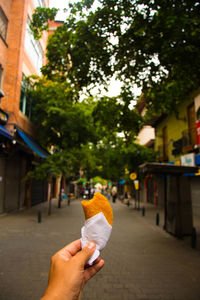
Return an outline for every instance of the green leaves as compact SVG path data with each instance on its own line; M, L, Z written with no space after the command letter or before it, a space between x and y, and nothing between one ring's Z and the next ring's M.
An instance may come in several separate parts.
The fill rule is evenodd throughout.
M193 91L199 87L200 81L200 17L200 6L198 1L192 0L172 1L164 0L160 1L134 0L127 1L119 0L100 0L95 12L92 8L93 0L85 0L69 6L70 14L65 23L56 30L54 34L50 36L47 51L48 64L41 69L46 78L40 85L35 86L35 119L42 130L40 134L45 145L55 144L59 150L81 149L81 154L77 154L90 175L96 172L104 178L109 175L113 178L123 176L124 168L127 161L134 170L139 162L152 159L153 153L146 152L145 148L140 148L133 143L143 121L139 115L129 107L132 99L131 88L136 84L142 88L143 96L146 100L149 115L168 113L173 110ZM123 90L119 97L99 97L97 102L77 103L80 93L83 88L89 89L93 86L98 86L101 82L105 86L113 74L123 82ZM42 30L47 28L46 19L53 17L54 12L38 10L33 18L32 29L38 37Z
M56 73L62 76L62 81L66 80L75 86L77 91L102 83L106 85L107 81L115 74L124 84L128 90L134 83L143 88L143 93L146 98L151 111L157 112L157 110L166 112L176 108L179 103L192 91L199 87L200 81L200 55L199 51L200 41L200 7L199 2L194 0L172 1L165 0L159 1L133 0L129 1L115 0L110 1L106 0L99 1L100 5L96 9L92 9L93 0L84 0L69 5L70 15L64 24L56 30L54 35L50 36L47 52L48 63L43 69L43 73L53 80ZM47 26L46 20L53 17L57 11L40 9L35 12L31 26L37 37Z
M44 146L49 147L52 145L56 145L60 149L67 149L81 146L89 141L95 141L96 138L94 130L91 126L92 120L85 107L85 103L76 103L76 91L68 83L59 81L55 82L44 78L34 82L34 88L29 92L33 102L33 120L38 127L39 137Z
M122 93L121 97L113 97L111 98L107 97L103 97L98 101L96 106L93 112L94 121L100 131L101 137L108 136L114 136L117 134L122 134L126 143L132 141L137 135L142 124L142 118L137 112L137 111L129 108L129 104L126 98L125 100Z
M97 145L96 153L96 157L99 158L99 162L98 162L95 174L104 178L112 180L117 181L121 178L126 178L125 171L126 167L130 172L136 171L140 164L146 162L155 161L156 156L155 152L151 149L142 146L137 144L133 141L127 144L122 137L115 137L112 142L108 139L104 139L101 143Z
M40 39L42 35L42 32L48 30L48 20L54 20L55 17L58 11L59 10L55 8L49 9L51 8L47 8L37 7L35 10L34 14L32 16L32 20L30 26L30 28L33 33L35 39Z

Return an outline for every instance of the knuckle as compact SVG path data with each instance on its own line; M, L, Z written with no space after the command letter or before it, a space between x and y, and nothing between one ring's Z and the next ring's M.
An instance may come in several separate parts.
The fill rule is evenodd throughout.
M55 263L56 259L56 254L54 254L51 258L51 263Z

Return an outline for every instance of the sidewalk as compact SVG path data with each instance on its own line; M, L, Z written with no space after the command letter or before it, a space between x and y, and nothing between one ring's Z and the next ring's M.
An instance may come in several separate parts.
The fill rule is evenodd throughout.
M140 202L140 208L139 212L136 208L136 211L138 211L138 214L142 216L152 225L154 225L160 228L161 229L163 229L164 225L164 208L161 208L150 203L144 202ZM196 250L199 250L200 252L200 218L196 216L193 216L193 227L195 227L196 231ZM182 238L186 245L191 246L191 236L185 236ZM129 201L130 203L129 209L135 210L135 206L137 207L138 203L137 205L135 205L135 201L132 199ZM157 224L157 215L159 215L159 221ZM144 217L143 214L143 208L144 210Z
M146 214L144 218L141 211L137 211L118 201L113 205L114 219L113 231L109 243L102 253L102 257L105 259L105 266L85 287L82 300L191 300L200 300L200 251L192 249L184 240L178 240L164 231L161 226L156 226L153 220L154 211L150 215L150 208L146 209ZM65 202L60 210L54 202L51 216L47 216L47 205L43 204L28 210L0 217L0 300L38 300L42 296L47 283L50 259L51 255L60 249L66 244L80 237L80 230L84 220L83 212L79 200L73 200L69 207ZM42 222L38 224L37 215L39 208L42 212Z

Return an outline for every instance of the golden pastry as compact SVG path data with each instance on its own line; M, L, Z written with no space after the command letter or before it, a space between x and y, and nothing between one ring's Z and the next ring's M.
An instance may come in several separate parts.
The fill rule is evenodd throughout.
M84 212L86 220L101 212L103 212L104 215L110 225L112 226L113 222L113 214L111 206L109 202L101 193L97 192L98 193L95 193L93 198L90 200L85 200L81 202Z

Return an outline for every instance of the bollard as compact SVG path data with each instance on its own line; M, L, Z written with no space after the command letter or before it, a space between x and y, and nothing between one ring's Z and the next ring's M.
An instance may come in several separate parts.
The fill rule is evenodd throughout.
M191 242L191 246L194 250L196 247L196 231L195 227L192 228Z
M156 225L159 226L160 219L159 214L158 212L156 215Z
M145 216L145 207L142 207L142 216Z
M38 223L41 223L42 219L41 211L38 211L38 216L37 214L38 219Z
M128 199L127 204L128 208L130 205L130 201Z

